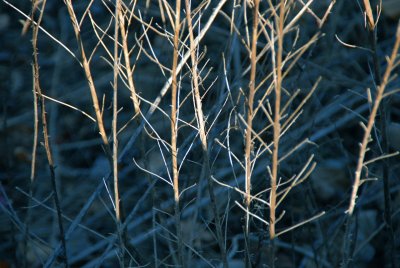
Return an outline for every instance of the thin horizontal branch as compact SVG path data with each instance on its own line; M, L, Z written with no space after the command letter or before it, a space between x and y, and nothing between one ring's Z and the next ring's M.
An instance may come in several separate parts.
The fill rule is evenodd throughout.
M291 231L307 223L317 219L324 215L325 213L325 211L323 211L318 214L308 219L294 225L282 231L277 233L276 236L277 237L278 237L283 234L287 232Z

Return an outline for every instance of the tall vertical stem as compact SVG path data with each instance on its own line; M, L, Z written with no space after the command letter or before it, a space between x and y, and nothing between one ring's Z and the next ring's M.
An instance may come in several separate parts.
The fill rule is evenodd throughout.
M279 14L276 20L277 31L278 44L276 58L276 69L275 92L275 104L274 115L273 136L273 140L274 144L272 156L272 174L271 179L270 202L270 220L269 224L270 246L270 268L276 267L274 266L275 252L274 241L276 233L275 227L276 219L276 198L277 186L279 163L279 144L281 132L281 127L280 123L281 115L281 101L282 75L282 58L283 50L284 28L285 6L285 0L281 0L279 10Z
M186 11L186 15L188 27L190 43L190 47L192 67L192 75L193 87L195 102L195 111L198 124L199 134L201 142L203 154L203 163L201 175L203 175L200 179L206 178L208 183L208 189L211 201L212 210L213 210L215 218L215 222L218 244L221 252L221 256L224 268L228 268L228 264L222 231L220 215L219 216L216 198L214 191L213 183L211 177L211 172L209 156L205 123L204 115L203 113L201 96L199 88L199 76L197 68L197 63L198 65L196 54L197 45L195 44L195 40L193 30L191 13L190 2L189 0L185 0Z
M42 90L40 84L39 64L37 43L38 37L39 27L41 23L43 17L43 13L46 5L46 0L43 0L42 4L39 18L37 22L33 27L32 40L33 56L33 60L32 69L34 80L33 79L34 87L34 92L38 97L41 110L41 116L43 132L44 144L45 149L50 172L50 176L52 187L54 194L54 199L57 215L58 224L60 233L62 248L62 252L61 259L65 267L69 267L67 253L64 228L62 221L62 215L58 192L56 179L54 162L52 154L51 146L49 138L48 127L46 112L45 102L42 94ZM37 4L35 0L33 5Z
M247 124L245 140L245 189L246 193L245 200L245 204L247 212L246 215L245 231L246 247L246 267L250 267L249 244L250 243L249 239L249 214L251 199L251 166L252 160L251 156L252 148L252 136L253 110L255 90L256 76L257 50L258 28L258 19L259 0L255 0L254 3L253 18L253 22L251 50L251 67L249 87L249 91L247 103Z
M176 228L178 243L179 266L184 266L183 245L181 229L180 217L179 196L179 175L177 153L177 138L178 134L177 113L177 93L178 89L177 78L178 73L177 70L179 51L180 18L181 0L176 0L175 20L174 27L174 45L173 52L172 79L172 83L171 87L172 91L171 110L171 146L172 160L173 182L174 193L175 209L175 214Z
M118 170L118 139L117 135L118 131L118 86L119 64L119 46L118 42L119 38L119 22L121 11L121 5L120 0L116 0L115 13L114 20L115 18L114 27L114 44L113 79L113 108L112 131L113 142L112 147L112 164L114 188L114 195L115 211L117 231L119 246L120 263L120 267L124 267L124 258L125 248L123 236L123 231L121 228L121 222L122 220L121 215L119 187ZM123 19L122 15L120 19Z

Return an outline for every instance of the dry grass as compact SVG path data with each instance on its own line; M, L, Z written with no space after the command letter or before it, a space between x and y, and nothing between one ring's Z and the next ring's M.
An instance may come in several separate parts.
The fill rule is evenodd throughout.
M0 71L5 81L2 85L3 112L1 132L3 158L1 162L0 208L1 236L0 264L19 267L280 267L398 267L399 251L399 207L400 202L398 170L400 105L398 72L399 26L374 2L365 0L359 5L342 1L265 0L199 1L66 1L59 3L44 1L21 2L1 0L1 8L7 11L0 18L0 32L5 35L0 60L7 63Z

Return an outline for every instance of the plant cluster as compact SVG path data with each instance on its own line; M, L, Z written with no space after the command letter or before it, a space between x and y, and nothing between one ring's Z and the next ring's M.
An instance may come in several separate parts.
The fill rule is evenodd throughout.
M22 25L9 26L23 32L4 42L26 41L28 53L15 52L30 57L21 65L33 67L29 70L13 66L11 57L6 59L14 73L22 75L24 91L5 85L2 136L6 156L0 165L7 171L1 175L0 196L1 219L10 227L0 231L6 238L1 250L14 252L11 259L0 253L0 261L14 263L18 267L272 267L398 267L400 243L399 214L400 197L397 159L400 147L399 82L396 73L399 63L400 27L382 11L382 3L369 1L257 0L178 0L128 1L120 0L62 1L31 0L31 4L0 0L12 23L16 14L22 18ZM10 105L10 97L21 98L20 105ZM24 111L25 117L13 116ZM19 132L21 126L28 130Z

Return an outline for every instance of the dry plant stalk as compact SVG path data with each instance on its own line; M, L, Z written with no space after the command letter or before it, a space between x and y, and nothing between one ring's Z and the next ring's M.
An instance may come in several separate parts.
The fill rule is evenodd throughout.
M382 85L381 72L378 52L377 47L378 38L377 35L377 23L379 19L379 13L376 21L374 20L369 0L363 0L364 5L365 15L368 22L367 27L369 40L372 52L374 79L375 85L378 87ZM392 203L390 193L389 177L390 173L390 165L388 161L383 161L382 181L384 192L384 214L386 225L385 230L389 239L389 247L391 252L390 255L395 256L395 242L393 229L392 212ZM382 138L381 145L382 153L389 153L387 129L387 123L390 119L390 104L388 98L382 97L382 101L379 107L380 117L380 127ZM397 262L395 257L391 257L392 267L397 267ZM381 1L379 5L383 5ZM368 163L364 163L365 167ZM378 9L381 10L382 6Z
M71 0L66 0L65 2L71 21L79 48L81 57L81 63L83 67L88 84L90 91L92 102L94 109L96 117L97 126L99 130L105 152L111 167L113 166L112 153L104 126L102 114L100 108L98 97L91 71L90 64L87 58L80 32L80 27L74 10L73 5Z
M307 139L297 145L283 156L279 157L281 136L287 132L301 114L304 105L316 89L321 80L319 77L310 91L289 115L288 110L299 91L298 89L293 95L287 92L290 97L283 106L281 96L283 90L282 81L304 53L320 37L320 32L314 35L306 44L294 51L287 52L288 56L283 58L284 50L283 46L285 34L292 30L298 20L313 1L308 1L292 20L285 25L286 14L288 10L286 1L282 0L275 6L269 1L270 9L276 23L271 23L267 18L259 17L262 23L261 29L268 43L258 55L255 47L259 36L257 19L259 2L254 0L254 10L253 29L251 37L250 61L251 65L244 73L250 70L249 93L247 97L247 118L246 122L239 116L246 127L245 138L245 164L243 168L245 172L245 193L236 188L233 189L244 195L245 207L236 202L246 215L246 223L245 236L246 258L245 263L248 268L253 264L250 260L250 255L248 238L249 232L249 220L250 216L260 221L268 227L269 235L269 267L275 267L275 250L274 242L276 237L301 226L322 216L326 212L321 212L307 219L293 225L279 232L276 231L276 224L283 214L277 219L276 210L291 190L309 177L316 165L312 154L299 174L295 175L287 181L280 183L279 174L279 167L281 162L305 144L311 142ZM251 194L251 173L257 160L265 152L272 153L271 169L268 169L270 177L270 187L256 194ZM256 65L261 56L265 53L270 49L272 60L272 73L268 75L256 86ZM252 199L268 206L269 210L269 217L265 220L249 210ZM263 111L269 123L258 132L254 127L254 119L258 111ZM253 107L255 101L255 94L270 77L273 77L272 84L268 87L260 98L255 109ZM261 137L264 131L273 128L273 140L268 144ZM269 105L268 97L274 91L274 112ZM261 195L264 191L269 193L268 201L260 200L257 196ZM264 149L252 146L257 140ZM267 34L267 25L271 32L271 37ZM284 73L283 68L286 62L287 66ZM287 119L281 123L283 115ZM331 3L327 12L333 7ZM246 24L248 19L244 16ZM264 105L268 105L268 110Z
M271 178L270 203L270 212L269 231L271 247L270 250L270 266L275 268L274 260L275 256L274 241L276 234L275 226L276 220L276 209L277 187L279 163L279 143L281 132L281 127L280 123L281 117L281 101L282 79L282 59L283 49L284 29L285 7L285 0L280 0L279 15L275 16L275 21L278 43L276 58L276 68L274 68L274 72L276 72L274 79L275 89L275 108L274 113L273 136L274 145L272 157L272 173Z
M123 268L125 264L125 248L123 236L124 230L121 229L122 221L121 215L119 187L118 170L118 113L118 87L119 65L119 29L120 24L119 20L122 16L121 15L121 4L120 0L116 0L114 22L114 47L113 70L114 74L113 79L113 108L112 131L113 142L112 159L112 164L114 187L114 196L115 212L117 231L119 246L118 254L119 254L120 267Z
M110 246L106 251L117 245L121 251L118 257L122 256L121 267L125 265L124 256L128 258L128 251L125 247L123 237L123 229L136 227L130 220L134 221L133 216L128 220L124 220L120 205L120 195L118 181L122 173L118 168L118 164L124 156L126 151L131 151L136 138L140 133L144 139L146 133L152 138L163 144L167 149L160 149L161 152L169 151L170 155L162 159L161 169L163 163L165 168L159 176L159 170L155 171L150 175L150 170L146 175L150 176L154 175L162 179L165 171L170 177L170 164L172 168L172 180L167 181L173 188L174 199L170 198L166 204L174 206L174 216L164 221L162 214L162 205L159 210L153 206L153 226L149 228L153 231L154 262L156 266L164 264L169 261L183 267L189 266L191 259L187 256L197 254L200 260L203 254L195 251L197 250L184 242L183 232L184 226L181 218L186 217L188 211L200 211L198 207L188 203L188 209L182 209L182 205L185 205L182 192L187 193L180 184L183 177L186 166L184 165L186 156L191 152L192 148L201 147L202 153L201 174L199 179L208 181L209 202L214 214L216 239L219 248L220 258L224 267L229 265L228 259L239 251L234 251L233 241L228 255L226 251L226 244L222 224L224 220L218 210L216 195L222 192L220 188L214 188L212 180L214 175L226 179L229 175L223 169L227 166L232 169L238 186L245 184L245 190L231 186L233 180L228 183L219 183L223 186L238 192L244 198L244 202L236 202L243 212L246 219L245 233L245 263L247 267L260 264L253 262L254 247L250 247L251 223L250 217L261 222L269 234L269 267L275 267L275 246L283 241L276 239L281 235L323 215L323 212L303 221L280 230L276 228L281 217L278 213L278 207L286 202L289 192L305 180L310 174L316 165L313 161L315 156L311 156L298 174L291 174L292 178L286 176L292 172L285 169L285 162L292 155L305 144L311 143L312 137L292 146L290 138L286 139L286 134L298 119L302 120L303 107L315 90L320 80L319 78L310 91L306 93L302 100L297 100L301 90L290 90L283 87L287 82L290 87L289 81L294 78L288 73L295 73L297 65L302 65L301 59L306 51L322 36L321 28L334 4L333 0L326 11L320 19L316 14L320 14L318 9L316 13L311 9L312 0L306 1L298 0L302 5L298 6L295 1L276 1L268 0L263 5L260 0L246 1L235 1L231 16L220 8L226 0L219 2L206 24L202 21L209 10L202 7L209 6L210 1L205 0L195 9L191 10L191 0L185 0L186 18L181 18L181 0L175 0L175 13L170 2L163 0L158 0L163 26L153 24L153 18L148 22L129 8L136 5L136 0L127 5L119 0L115 0L114 35L109 33L109 28L112 24L112 20L105 31L98 25L94 26L94 21L92 20L93 28L97 27L104 36L98 38L98 45L101 43L112 61L107 62L113 65L113 91L111 140L106 134L102 113L91 73L95 73L95 69L93 69L92 57L86 57L81 38L81 27L75 14L80 14L76 6L75 12L71 0L66 0L66 5L73 25L81 56L81 61L89 87L96 117L96 124L99 129L102 142L111 165L114 182L114 198L113 202L117 224L117 235L112 236ZM232 86L233 95L226 97L233 101L230 115L237 116L239 122L234 125L229 120L228 127L222 126L223 131L229 132L233 128L241 130L240 134L235 133L232 140L239 139L242 146L244 137L244 152L243 148L227 145L224 149L228 150L230 163L227 165L224 160L217 162L219 156L214 157L211 133L219 127L217 119L207 127L207 114L213 115L216 110L223 115L225 107L214 107L209 114L205 107L204 98L216 92L221 96L226 92L217 92L219 88L210 87L203 96L200 89L205 85L206 77L202 75L208 66L200 70L202 55L197 55L200 48L200 42L213 22L217 13L222 14L231 24L230 34L237 34L235 41L230 44L229 51L236 51L242 42L243 46L236 55L232 56L234 63L239 65L246 52L250 55L249 66L239 66L230 67L231 59L228 60L228 72L235 68L235 76L226 75L226 81L231 78L234 83L241 83L241 78L249 76L248 91L238 97L235 104L236 93L237 85ZM171 69L163 65L164 57L159 61L156 55L153 55L154 62L162 70L166 80L165 84L160 90L156 99L151 101L138 94L133 75L135 62L132 67L132 51L130 47L128 34L133 20L137 20L144 32L142 36L146 37L150 46L154 45L151 40L152 35L147 36L147 30L154 31L157 37L164 38L169 41L173 40L172 63L167 63L172 65ZM370 137L376 123L375 119L384 105L385 93L385 89L389 83L391 71L397 66L396 55L400 45L399 28L397 31L396 42L386 68L384 75L380 77L376 51L376 29L377 21L374 20L369 0L363 0L367 25L369 33L374 33L375 46L371 43L374 54L374 69L377 87L375 99L372 103L371 112L369 116L367 126L364 126L364 135L360 148L350 202L347 212L346 219L352 219L357 199L358 189L363 182L362 169L375 160L366 161L365 157L370 141ZM134 112L138 125L126 146L121 151L118 144L120 137L122 145L124 136L117 136L122 129L118 130L118 122L124 120L118 114L118 104L122 108L124 104L122 98L118 98L121 92L117 89L122 80L130 91ZM161 135L154 139L158 124L153 130L150 120L154 110L169 118L167 108L158 105L166 94L171 89L171 95L170 132L165 135L171 139L170 148ZM54 165L49 142L44 102L44 98L52 99L42 94L39 83L39 70L37 60L33 70L34 76L34 102L40 101L45 139L45 146L50 168ZM298 44L304 40L297 41L302 25L296 25L298 20L307 12L313 16L317 23L319 32L313 36L299 47ZM155 237L160 230L164 230L167 235L166 241L168 248L165 260L161 249L157 254L158 241L162 236ZM255 183L257 174L265 174L267 169L270 186L263 185L259 193L254 193L256 188ZM185 97L185 101L180 101L180 83L189 78L192 87ZM33 181L35 174L35 160L37 141L37 122L38 116L36 116L33 155L31 166L31 180ZM73 230L81 222L87 210L80 213L67 230L66 239L72 234ZM179 127L191 127L192 140L178 138ZM190 97L193 97L193 114L188 115L191 121L185 121L187 116L181 116L189 101L191 107ZM242 8L243 14L238 14L238 22L244 17L245 28L239 23L235 25L233 13ZM93 201L102 187L98 187L96 193L91 196L85 205L87 208ZM139 3L149 9L143 14L150 14L155 11L150 9L150 1ZM32 25L36 26L36 39L38 29L40 29L41 16L38 22L34 22L32 14ZM147 145L144 141L141 145L141 153L146 154ZM141 39L136 41L141 51L147 53L141 43ZM272 65L272 69L264 73L263 67ZM85 11L90 18L90 3ZM244 112L235 113L238 107L244 108ZM114 49L113 54L106 44L113 45ZM53 254L60 255L59 245ZM110 252L104 252L104 258L109 258ZM37 2L32 2L35 9L39 10ZM141 113L144 106L148 108L147 113ZM260 240L264 240L264 232L260 232ZM187 141L192 142L191 147L185 147ZM104 236L99 239L105 242L109 237ZM108 43L102 41L103 37L109 38ZM229 205L225 216L229 219ZM266 121L261 123L257 120L261 117ZM177 242L177 251L174 247L174 238ZM270 215L261 215L266 207L266 212ZM37 102L34 107L35 114L37 114ZM251 9L253 22L248 14ZM284 50L284 42L288 42L288 46ZM240 169L240 176L236 176L236 171ZM168 26L172 25L173 31L169 31ZM192 77L188 76L189 72L184 73L188 68ZM142 161L153 161L143 157ZM155 220L155 215L159 216L159 222ZM199 34L193 29L199 27ZM148 171L145 162L143 170ZM290 10L295 10L295 14L290 14ZM309 128L312 124L307 124L302 133L305 128ZM315 259L319 261L320 257L315 255ZM315 78L312 72L310 80ZM200 140L200 147L195 141ZM172 234L175 230L176 227L176 237ZM50 256L48 263L55 256ZM212 169L215 163L218 168ZM260 10L269 6L268 10ZM265 159L269 166L265 167ZM51 174L54 178L54 168ZM218 176L219 171L224 175ZM180 79L180 72L184 78ZM244 94L246 100L242 102ZM262 163L256 165L257 160ZM144 203L145 198L139 200ZM147 215L142 218L148 220ZM272 60L265 56L270 55ZM231 93L230 87L227 95ZM110 14L114 13L109 8ZM264 113L260 116L257 112ZM37 51L33 56L37 57ZM178 152L182 159L178 158ZM261 241L263 247L265 241ZM187 29L183 28L186 23ZM189 56L191 61L188 65ZM213 92L208 95L207 91ZM240 156L235 155L238 151ZM81 22L85 19L83 15ZM156 182L152 181L154 187ZM200 186L199 192L203 190ZM191 197L192 192L187 195ZM246 130L241 129L242 125ZM186 153L185 148L189 148ZM264 198L266 192L268 196ZM207 264L207 260L202 260ZM168 230L172 227L173 231ZM291 37L295 38L289 41ZM186 106L183 105L186 100ZM258 82L256 78L260 78ZM222 146L226 145L222 142Z
M150 120L153 114L157 109L162 99L166 94L169 90L173 81L173 75L171 75L165 83L159 93L158 97L151 104L148 110L143 117L147 119L145 120ZM200 43L212 25L215 19L221 10L224 5L228 0L220 0L217 5L214 9L209 19L203 28L198 36L196 37L195 41L196 47ZM145 126L145 122L143 120L141 124L133 134L124 148L120 154L120 158L123 158L131 148L136 140L136 139ZM176 75L178 75L181 71L190 57L190 51L187 51L183 56L176 68Z
M31 157L31 166L29 188L29 198L27 208L27 214L25 220L25 228L23 236L24 238L23 247L22 251L24 256L22 263L22 267L27 267L27 255L29 228L29 222L30 224L32 214L31 211L33 195L33 185L36 175L36 160L38 140L39 123L38 106L38 96L36 93L35 85L37 76L33 75L33 91L32 89L33 97L33 110L34 114L33 127L33 141ZM22 33L23 35L27 32L30 26L35 32L35 27L39 27L41 25L35 24L35 26L31 26L31 21L33 21L35 12L40 1L32 1L32 5L31 10L30 19L27 19L24 25ZM32 44L33 49L37 48L37 43L33 37ZM32 71L33 73L35 69L33 67ZM38 34L36 32L36 39ZM34 42L36 43L34 46L33 43Z
M365 13L366 19L368 26L369 30L372 31L374 30L376 25L374 19L371 7L370 1L368 0L363 0L363 2Z
M116 0L115 14L115 18L114 39L114 64L113 69L114 73L113 82L113 116L112 125L113 147L113 167L114 185L115 211L117 222L120 222L121 219L120 210L119 191L118 186L118 138L117 136L118 128L117 124L118 120L118 86L119 64L119 47L118 43L119 35L119 21L121 10L120 0Z
M119 27L121 32L122 46L124 59L125 63L126 73L127 78L130 92L134 107L135 115L139 115L140 113L140 104L139 100L137 96L136 90L133 78L133 71L131 65L130 54L128 46L128 33L126 29L125 22L125 17L121 7L121 11L119 13ZM131 17L133 16L129 16L129 21L128 26L130 25ZM131 12L133 13L134 7L133 7Z
M246 255L245 261L246 267L251 267L250 259L249 242L249 222L250 214L249 214L251 202L251 183L252 161L252 139L254 110L254 100L256 84L256 75L257 53L258 28L259 18L258 14L259 8L259 0L255 0L253 10L253 22L251 48L251 52L250 56L251 66L249 87L249 91L247 99L247 125L245 137L245 190L246 194L245 196L246 218L245 227Z
M179 53L179 45L180 41L179 39L181 23L180 20L181 0L176 0L175 18L174 27L173 55L173 60L171 74L172 78L171 93L172 97L171 102L171 155L172 161L173 183L174 194L175 208L175 221L176 226L178 251L179 259L179 265L185 267L184 262L183 240L182 235L180 215L180 207L179 201L180 197L179 186L178 154L177 145L178 131L177 108L177 95L179 89L178 82L178 73L177 69Z
M65 1L65 2L79 48L81 57L81 62L87 81L90 90L91 98L95 113L97 126L99 130L104 150L110 166L113 176L114 200L114 208L115 212L119 245L119 251L121 259L120 265L124 265L124 252L125 248L124 241L124 230L121 229L121 221L123 221L121 210L121 202L119 193L118 176L118 162L119 158L118 151L118 128L117 124L118 120L118 88L119 66L119 43L118 43L120 27L122 23L118 20L123 19L121 8L121 2L117 0L114 15L115 23L114 34L113 77L113 106L112 133L113 143L111 149L105 129L105 128L97 94L90 66L90 62L87 57L84 47L80 29L80 25L76 16L72 2L69 0ZM121 31L123 33L125 28L123 27ZM125 34L123 34L122 40L124 41L124 38ZM130 91L135 90L131 86ZM132 77L130 76L130 82L132 82Z
M228 267L225 245L222 231L221 222L217 206L213 183L211 176L210 162L208 150L207 138L204 115L203 113L202 102L199 85L198 60L196 54L198 46L196 45L193 30L190 2L189 0L185 0L186 14L190 43L191 66L193 93L195 100L195 110L201 144L203 155L203 164L200 179L206 179L208 184L208 189L211 201L212 209L214 214L218 243L224 268Z
M362 182L361 178L362 172L364 165L365 159L365 155L370 141L370 137L375 121L379 106L383 98L385 89L388 83L393 67L395 64L400 43L400 23L397 29L396 36L396 40L390 57L388 60L387 66L380 85L377 88L375 100L370 114L368 120L367 126L364 126L364 133L360 149L356 168L355 173L355 177L353 185L352 192L349 205L347 212L350 217L352 216L355 208L358 190Z
M376 88L376 94L370 114L368 118L367 127L362 122L361 125L364 130L363 140L360 144L360 148L350 200L348 209L346 210L347 216L346 228L342 250L342 261L344 266L348 267L352 259L353 252L349 250L351 231L353 223L353 215L355 208L359 188L363 182L361 178L363 169L370 163L374 162L376 160L365 161L365 156L368 149L368 145L371 141L371 134L374 127L378 110L381 110L381 127L383 138L383 149L388 151L388 145L386 139L386 122L387 118L386 114L388 106L385 102L385 90L389 82L392 71L396 64L397 55L400 44L400 22L398 25L396 33L396 39L390 58L387 59L387 66L384 74L381 80L378 59L376 48L377 39L375 25L369 23L370 42L372 43L373 51L374 67ZM383 163L383 180L385 212L386 225L389 231L390 249L393 253L394 247L394 235L392 231L391 208L388 178L389 174L387 163ZM370 8L368 8L369 1L364 1L367 5L365 5L366 14L368 16ZM396 267L396 262L395 258L391 258L392 266ZM376 158L376 159L385 158L385 156Z
M47 122L45 100L42 96L42 91L40 83L39 63L38 56L38 48L37 44L39 28L43 17L44 11L46 4L46 0L43 0L40 10L40 14L38 20L36 24L32 24L33 29L32 36L33 62L32 66L33 82L33 92L36 96L34 98L34 109L37 109L37 105L36 101L40 99L41 116L43 132L44 144L45 149L50 172L50 175L54 197L55 207L56 205L57 217L58 225L60 233L62 248L61 255L60 257L65 267L69 267L68 262L67 250L64 229L62 221L62 214L61 207L58 194L54 162L52 154L51 145L49 139L48 126ZM32 168L31 180L33 180L34 173L34 169ZM32 8L32 18L33 18L35 10ZM36 5L36 1L32 2L34 8ZM31 166L34 167L34 159ZM35 121L39 120L35 118ZM37 127L35 122L35 128ZM33 153L36 149L34 148Z

